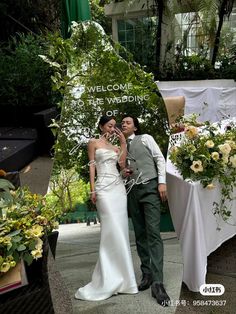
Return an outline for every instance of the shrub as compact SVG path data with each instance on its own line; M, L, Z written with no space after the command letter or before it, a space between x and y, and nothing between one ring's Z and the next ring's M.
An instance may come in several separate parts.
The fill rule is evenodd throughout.
M52 91L51 86L51 71L48 65L44 63L38 55L43 53L45 51L47 44L43 36L34 36L30 34L28 35L19 35L10 40L8 43L1 47L0 54L0 106L28 107L30 106L51 107L58 99L58 93Z

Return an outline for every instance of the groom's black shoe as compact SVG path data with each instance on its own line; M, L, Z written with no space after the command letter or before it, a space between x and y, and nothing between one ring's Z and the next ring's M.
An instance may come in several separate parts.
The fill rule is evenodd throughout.
M170 299L166 292L164 287L162 283L153 283L151 289L152 297L156 298L158 304L162 305L164 307L168 306L170 301Z
M152 276L151 274L145 274L144 272L141 282L138 287L138 290L141 291L148 289L151 285L153 281Z

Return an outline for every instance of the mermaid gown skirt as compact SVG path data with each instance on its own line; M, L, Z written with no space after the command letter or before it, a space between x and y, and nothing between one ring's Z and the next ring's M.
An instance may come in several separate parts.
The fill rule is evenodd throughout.
M101 235L99 251L99 257L93 273L91 282L76 291L75 298L85 300L103 300L108 298L115 294L120 293L134 294L138 292L133 266L130 248L128 227L127 206L127 200L126 191L124 185L116 167L118 156L115 151L103 148L96 149L96 167L97 171L96 192L97 199L96 206L99 214L101 226Z

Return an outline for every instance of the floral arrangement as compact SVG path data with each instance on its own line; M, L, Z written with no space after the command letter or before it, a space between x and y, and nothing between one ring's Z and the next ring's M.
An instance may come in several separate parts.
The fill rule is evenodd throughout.
M33 260L42 257L43 247L43 241L45 236L58 227L57 219L60 215L47 205L46 197L31 193L27 187L20 187L15 191L11 188L14 188L10 182L4 179L0 179L0 275L5 273L14 266L22 259L29 265L31 264Z
M205 125L197 120L197 119L199 116L199 114L194 113L192 114L186 115L177 117L175 123L173 123L170 127L170 134L173 134L178 133L184 131L187 126L192 126L199 127Z
M236 128L233 123L229 123L225 128L223 133L221 123L212 126L209 122L205 122L202 126L198 128L192 125L186 125L182 134L182 139L177 136L178 143L174 140L176 135L172 135L172 139L169 158L177 168L185 180L186 179L194 181L200 181L204 188L210 189L214 189L217 181L220 183L222 197L220 203L213 202L213 209L214 215L220 216L226 221L231 215L231 211L227 208L226 203L227 200L232 200L232 193L235 186L236 188Z

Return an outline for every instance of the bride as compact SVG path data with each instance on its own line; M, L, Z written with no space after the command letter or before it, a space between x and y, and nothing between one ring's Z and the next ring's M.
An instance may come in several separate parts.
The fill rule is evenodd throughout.
M85 300L97 301L106 299L117 293L121 293L134 294L138 292L133 266L129 241L126 191L124 185L117 169L117 162L121 169L125 167L126 153L126 141L124 135L119 129L115 127L116 122L113 117L102 116L99 122L99 128L102 136L98 139L91 139L88 144L88 154L90 162L90 178L91 200L96 206L99 213L101 225L101 235L99 253L99 257L92 276L92 281L82 288L79 288L75 294L75 298ZM115 136L120 140L120 148L114 145L108 140ZM95 183L95 174L96 172L97 178Z

